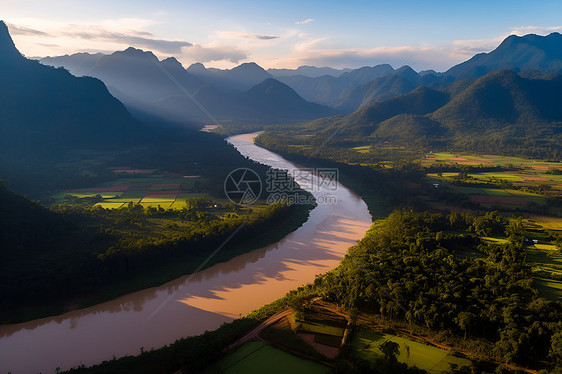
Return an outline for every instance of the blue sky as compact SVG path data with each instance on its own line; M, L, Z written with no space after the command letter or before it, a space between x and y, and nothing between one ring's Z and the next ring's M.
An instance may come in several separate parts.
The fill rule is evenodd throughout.
M396 68L407 63L417 70L430 69L441 71L480 52L491 50L509 34L521 35L532 32L544 35L554 31L562 31L562 2L548 1L414 1L282 1L278 2L256 1L111 1L55 0L46 2L34 0L2 0L2 14L20 51L30 57L82 52L110 52L124 49L130 45L154 52L159 57L175 56L186 66L193 62L202 62L207 66L229 68L243 62L254 61L266 68L273 67L294 68L304 64L352 68L388 62Z

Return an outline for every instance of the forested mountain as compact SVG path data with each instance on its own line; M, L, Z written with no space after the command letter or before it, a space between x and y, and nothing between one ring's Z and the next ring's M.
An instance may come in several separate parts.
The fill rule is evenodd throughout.
M529 70L538 70L543 73L556 73L562 71L562 35L558 33L552 33L547 36L541 36L533 34L529 34L521 37L512 35L505 39L496 49L489 53L481 53L464 62L453 67L444 73L444 78L448 81L462 79L471 79L478 78L492 71L503 69L511 69L516 71Z
M406 95L364 108L344 118L346 126L361 128L361 133L366 134L372 130L369 136L378 141L389 141L403 145L420 142L438 143L457 149L487 150L514 149L532 152L536 147L553 150L560 149L562 138L562 108L559 94L562 90L562 75L549 79L532 79L524 78L512 71L504 70L490 73L474 82L448 100L446 93L423 88ZM376 109L392 107L398 109L390 114L398 114L383 120L377 124L377 119L384 119Z
M474 81L460 81L444 89L435 89L422 86L409 93L366 105L348 115L320 119L292 129L279 139L280 143L296 134L310 136L301 138L316 144L324 137L329 137L334 141L368 142L412 147L421 145L441 149L508 153L539 157L562 158L562 102L558 93L562 91L562 75L545 78L526 78L508 69L490 73Z
M400 114L412 114L423 115L433 112L448 102L449 96L447 93L422 86L407 94L398 96L390 99L365 105L356 111L344 117L344 120L352 124L360 124L369 125L376 124Z
M368 83L364 84L353 89L345 99L338 106L343 109L352 111L370 103L383 100L407 93L413 90L423 84L427 84L437 79L435 75L429 75L421 76L408 66L403 66L390 74L373 80Z
M558 76L551 79L526 79L509 70L504 70L491 73L479 79L459 94L454 97L451 101L431 115L431 118L442 123L451 129L466 132L472 132L501 130L510 125L519 125L530 127L543 124L558 127L562 117L562 101L559 95L562 89L562 76Z
M376 101L357 110L345 116L336 116L313 121L306 125L307 130L314 129L315 134L331 134L337 129L337 137L362 137L371 135L378 127L379 123L400 115L424 115L433 112L445 104L449 101L450 95L446 92L422 86L407 94L401 95L382 101Z

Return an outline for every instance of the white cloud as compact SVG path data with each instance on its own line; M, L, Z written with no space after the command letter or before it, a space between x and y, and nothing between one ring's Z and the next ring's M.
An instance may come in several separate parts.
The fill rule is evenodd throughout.
M331 66L337 68L370 66L382 63L388 63L395 67L399 67L406 64L417 70L433 69L439 71L444 71L457 64L469 59L478 53L489 52L493 50L506 38L510 35L523 35L531 33L545 35L555 32L562 32L562 26L552 26L548 27L536 26L520 26L511 28L507 33L486 39L478 39L456 40L447 45L437 46L433 45L409 46L381 46L373 48L342 48L336 49L322 48L323 42L329 38L313 38L308 34L304 33L298 34L299 40L294 43L292 53L280 57L272 61L272 67L278 67L295 68L302 65Z
M244 51L236 47L225 45L209 45L207 46L195 44L192 47L183 49L183 52L179 58L186 66L191 63L198 62L227 61L236 64L247 58L247 53Z
M233 31L215 31L215 35L220 38L225 40L240 39L266 40L279 39L281 37L274 35L270 35L254 34L245 32Z
M158 38L146 30L147 27L154 24L153 20L133 18L102 20L95 25L82 23L74 24L63 24L50 21L13 23L8 24L9 29L18 47L28 55L52 55L70 53L82 51L105 51L109 52L124 49L130 46L147 49L168 56L181 53L182 48L193 46L189 41ZM31 29L28 24L39 24Z
M540 26L521 26L517 27L511 27L511 34L514 34L520 36L531 33L541 35L546 35L555 32L562 32L562 26L552 26L548 27Z
M381 47L366 49L322 49L296 50L296 53L289 57L284 59L282 58L276 61L277 66L295 67L303 65L330 66L338 68L353 67L370 66L387 63L396 68L405 65L409 65L416 70L434 69L439 70L444 70L461 61L451 55L446 48L426 47L398 46L397 47Z
M277 30L273 33L254 33L243 31L215 31L200 37L196 42L179 39L161 38L150 32L158 22L153 19L137 18L108 19L97 22L79 22L72 24L64 23L53 19L29 18L10 18L8 26L18 49L27 55L34 56L58 55L79 52L101 52L108 53L131 46L153 51L160 57L174 56L183 62L213 62L214 66L231 67L250 58L265 67L295 68L301 65L352 67L389 63L395 67L408 64L417 70L432 69L443 71L479 53L493 51L509 34L522 35L532 33L544 35L554 32L562 32L562 26L524 26L511 27L503 34L480 39L455 40L443 45L395 46L375 46L368 48L339 47L336 40L326 35L300 32L299 27ZM311 18L294 23L300 25L314 22Z
M48 34L42 31L38 30L22 25L16 25L8 23L7 26L11 35L13 36L16 35L37 36L48 36Z
M166 54L175 54L180 53L183 47L190 47L193 45L187 41L177 40L171 40L156 38L150 33L145 31L139 31L131 30L127 32L116 32L104 27L90 26L71 25L62 30L58 31L58 35L69 37L73 37L98 42L110 42L127 46L139 47Z
M509 34L508 34L497 37L488 39L462 40L456 40L452 42L450 47L451 55L460 58L469 58L478 53L488 52L496 48Z

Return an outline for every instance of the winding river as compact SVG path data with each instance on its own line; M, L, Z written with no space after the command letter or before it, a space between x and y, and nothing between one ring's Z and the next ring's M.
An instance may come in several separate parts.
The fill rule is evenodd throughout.
M371 217L363 200L339 183L335 191L324 187L310 190L320 202L325 196L334 196L336 200L327 199L330 203L320 204L311 211L309 219L300 228L274 244L242 255L189 276L185 276L160 286L129 294L108 302L60 315L19 324L0 326L0 373L24 374L31 373L54 373L58 367L63 370L80 365L87 366L117 357L138 354L141 349L157 348L170 343L181 337L196 335L215 328L278 298L290 290L313 280L316 275L336 267L348 248L364 235L371 222ZM256 161L280 169L295 169L296 165L269 151L255 145L252 140L256 134L244 134L227 139L242 154ZM299 173L294 178L306 180L311 176Z

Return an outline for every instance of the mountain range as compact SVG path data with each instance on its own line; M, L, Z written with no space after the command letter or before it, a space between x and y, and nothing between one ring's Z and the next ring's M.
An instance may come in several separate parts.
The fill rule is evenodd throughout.
M113 95L121 100L133 114L182 122L191 121L195 122L224 121L262 123L278 123L295 122L336 115L312 122L318 131L323 132L334 126L343 126L341 135L368 136L374 139L393 139L397 141L423 136L460 139L461 134L471 134L477 137L490 132L501 132L520 137L542 136L547 126L555 137L559 134L558 121L562 120L558 112L557 94L560 81L556 76L562 69L562 35L554 33L547 36L509 36L494 51L479 54L443 73L432 71L417 72L407 66L396 69L386 64L360 68L349 71L305 66L295 69L271 69L267 71L254 63L245 63L232 69L223 70L208 68L198 62L185 69L174 57L160 61L153 53L131 48L111 54L79 54L42 59L42 63L65 67L77 75L89 75L101 79Z
M231 122L268 123L287 122L307 120L337 114L337 110L315 103L308 102L302 98L291 88L276 80L265 70L254 63L246 63L229 70L207 69L201 64L194 64L186 69L174 58L168 58L161 61L151 52L130 47L123 51L119 51L109 55L92 55L82 54L45 58L40 61L48 65L65 67L74 74L96 77L103 81L113 95L124 103L137 118L152 121L163 120L179 124L195 124L201 122L227 121Z
M562 90L562 75L545 78L527 78L507 69L489 73L482 77L459 86L452 85L446 89L437 89L421 86L409 93L367 105L345 116L332 117L314 121L304 125L299 129L301 135L310 134L328 136L337 132L334 139L406 146L420 144L455 150L494 152L513 152L534 156L557 155L562 157L562 102L559 94Z

